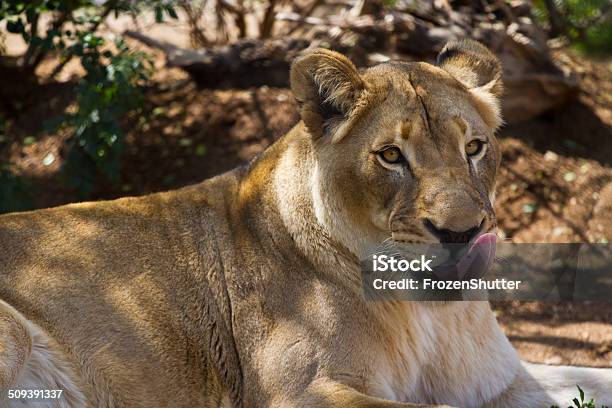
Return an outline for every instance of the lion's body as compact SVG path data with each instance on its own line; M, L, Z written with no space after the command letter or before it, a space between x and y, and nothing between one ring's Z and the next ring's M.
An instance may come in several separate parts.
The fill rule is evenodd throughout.
M456 403L468 396L471 383L460 377L455 384L419 384L418 368L444 356L435 348L414 345L414 340L440 338L454 365L465 366L462 337L439 318L455 320L448 310L462 314L464 325L471 321L479 343L491 343L491 357L500 340L506 341L499 331L482 335L476 330L484 319L491 320L488 305L466 303L457 308L441 307L430 311L415 304L411 306L368 304L361 298L360 272L347 260L344 266L352 277L348 282L338 278L338 265L329 264L330 270L317 270L292 244L292 240L268 199L262 171L273 173L278 163L266 163L273 158L263 157L241 183L237 183L239 170L187 189L145 197L75 205L2 217L0 246L6 249L0 256L0 296L57 342L57 353L69 363L76 387L96 405L106 398L122 406L207 406L203 401L221 401L230 394L228 387L244 380L249 387L241 391L249 406L265 403L263 389L277 387L288 374L306 384L319 375L338 376L371 395L415 401L420 389L438 388ZM321 241L326 256L348 256ZM239 367L238 356L251 356L252 361ZM229 368L226 379L219 378L222 367ZM402 332L394 334L400 321L406 325ZM22 388L18 379L11 387Z
M368 225L362 202L387 191L365 191L362 187L375 179L360 180L347 166L361 154L347 146L339 170L320 150L312 131L313 113L301 112L307 124L301 123L249 165L191 187L144 197L75 205L0 217L0 302L0 345L0 390L31 388L64 390L63 406L124 407L222 407L231 406L390 407L415 406L393 402L470 406L529 407L553 402L558 395L548 395L546 381L530 381L537 368L522 366L515 352L497 324L487 302L460 302L436 304L412 302L368 302L363 299L358 259L364 249L387 234L375 230L379 219ZM446 222L463 222L482 213L466 207L455 219L441 207ZM385 81L372 82L367 90L373 95L392 94ZM343 186L325 172L347 176L358 185ZM492 157L484 178L492 186L496 165ZM610 372L586 372L583 380L596 374L602 384L610 378ZM561 379L551 386L570 390L574 381ZM0 405L29 404L0 398ZM426 113L427 120L437 121L441 112ZM410 128L430 126L415 119ZM468 198L457 193L453 197L467 202ZM347 225L346 217L360 220ZM461 177L457 170L449 176Z

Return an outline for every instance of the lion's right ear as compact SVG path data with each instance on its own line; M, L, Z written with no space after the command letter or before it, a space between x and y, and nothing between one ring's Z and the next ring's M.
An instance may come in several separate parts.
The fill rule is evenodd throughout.
M292 65L290 75L290 82L292 91L300 106L301 117L312 135L321 136L337 122L347 118L364 87L364 84L356 68L348 58L341 54L325 49L317 48L306 52L295 60ZM342 137L335 135L333 139L337 140Z

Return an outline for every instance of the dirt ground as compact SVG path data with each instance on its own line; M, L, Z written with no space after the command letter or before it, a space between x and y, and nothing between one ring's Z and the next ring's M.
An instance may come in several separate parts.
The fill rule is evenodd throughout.
M609 62L590 62L570 53L558 51L557 58L581 76L582 90L576 100L560 110L528 122L504 127L500 132L503 151L503 162L498 185L496 206L502 237L515 242L607 242L612 236L612 66ZM295 103L289 90L268 88L217 91L199 89L181 71L164 69L158 59L159 68L152 86L148 89L144 114L126 118L127 146L123 159L122 182L117 185L103 185L91 199L105 199L170 189L197 182L246 162L267 147L294 125L298 119ZM524 359L536 362L612 367L612 303L545 303L501 302L493 305L500 323ZM76 196L56 180L62 161L61 142L68 134L50 135L40 132L42 120L64 110L70 100L71 83L46 85L36 96L24 101L25 106L7 126L6 139L0 143L0 162L11 161L19 173L30 179L34 193L32 207L38 208L58 205L76 200ZM28 136L37 135L34 143Z

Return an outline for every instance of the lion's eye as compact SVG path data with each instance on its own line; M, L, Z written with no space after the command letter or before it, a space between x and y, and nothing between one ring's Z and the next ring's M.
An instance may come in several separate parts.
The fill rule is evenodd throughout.
M381 158L386 162L392 164L399 163L405 160L399 148L395 147L390 147L384 150L383 150L378 153Z
M465 149L467 156L475 156L479 154L483 149L485 143L484 141L475 139L471 141L466 144Z

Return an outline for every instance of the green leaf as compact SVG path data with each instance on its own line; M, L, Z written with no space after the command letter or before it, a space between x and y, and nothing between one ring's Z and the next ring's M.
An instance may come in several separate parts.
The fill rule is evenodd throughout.
M152 115L155 116L161 116L165 114L165 108L163 107L155 107L152 112Z
M154 10L155 14L155 19L157 23L159 23L163 22L163 8L160 6L156 6Z
M201 157L205 155L207 151L206 146L203 144L199 144L196 146L195 153L196 155Z
M6 25L7 30L11 33L17 34L21 34L25 31L25 27L21 19L20 18L14 21L7 21L7 27Z
M30 145L34 144L36 142L36 138L32 136L28 136L23 139L23 144L27 146Z
M184 138L179 139L179 145L183 147L188 147L192 145L193 141L192 139L187 137L182 137Z
M584 402L584 398L585 396L584 392L581 388L581 387L577 385L577 387L579 391L580 401L583 402Z
M178 19L178 16L174 9L171 5L166 5L165 8L169 16L174 19Z
M535 203L528 203L523 205L522 210L523 213L534 213L537 209L537 207Z

